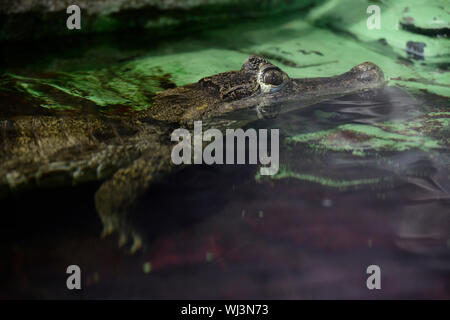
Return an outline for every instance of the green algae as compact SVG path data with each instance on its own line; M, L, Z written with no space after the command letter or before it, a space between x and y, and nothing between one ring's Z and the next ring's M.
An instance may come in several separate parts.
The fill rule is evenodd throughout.
M171 80L170 74L165 72L158 67L148 68L145 74L126 65L115 69L104 69L92 71L83 71L68 73L61 72L55 73L50 77L44 76L39 77L23 76L11 74L6 75L12 80L16 80L15 85L19 91L29 94L31 97L42 100L41 106L47 108L68 109L76 109L80 108L80 100L90 102L100 109L104 108L106 110L112 106L118 105L128 107L137 110L150 106L152 102L152 97L156 92L164 90L175 85ZM79 98L75 101L73 98Z
M427 115L429 116L432 117L439 116L437 117L441 116L450 117L450 112L431 112Z
M450 10L448 10L448 1L442 0L433 0L429 1L415 0L405 2L389 0L376 2L364 0L330 0L312 10L308 16L308 21L315 25L338 31L350 36L348 41L352 40L388 58L389 64L381 62L375 57L373 61L381 66L391 84L417 90L426 89L431 92L444 96L450 97L450 78L448 74L448 67L450 59L450 43L447 38L450 25ZM367 24L367 18L371 15L365 12L369 5L379 5L381 21L379 29L368 29ZM405 49L409 41L424 43L424 60L415 61L409 57ZM426 30L435 30L436 36L427 35ZM352 49L348 54L355 57L359 54ZM441 29L442 36L438 36Z
M288 178L292 179L310 182L319 184L328 187L342 189L346 189L352 187L358 187L362 185L373 185L390 179L386 178L377 178L357 179L351 180L339 179L335 179L313 175L308 173L300 173L288 168L282 165L277 173L269 178L275 180L288 179ZM255 178L258 181L265 179L269 177L260 175L259 170Z
M393 185L395 179L401 179L406 175L421 176L429 173L417 171L414 166L410 167L407 163L400 163L398 159L406 159L400 155L413 154L424 154L438 166L448 167L448 153L450 141L450 111L439 111L435 109L426 113L418 114L412 119L405 120L387 121L371 124L362 124L352 123L339 125L332 129L295 134L283 140L287 152L281 161L280 170L276 175L268 177L256 175L255 180L270 180L291 179L311 182L332 188L345 189L352 187L359 188L365 186ZM345 171L329 169L327 159L345 159L346 163L352 164L356 171ZM372 168L383 168L383 174L379 175ZM362 171L365 166L367 170Z
M416 135L409 135L391 132L382 129L371 125L351 124L345 124L339 126L335 129L303 134L299 134L286 139L286 143L308 143L313 149L349 152L356 156L365 156L367 151L395 151L399 152L409 150L415 148L425 151L444 147L440 142L426 136Z
M413 25L417 28L436 30L442 29L444 34L446 28L450 28L450 13L447 0L433 0L429 1L415 0L405 2L390 0L376 2L364 0L331 0L320 6L316 7L309 15L308 20L315 24L335 28L349 33L363 42L369 42L384 39L397 54L404 55L407 41L426 42L425 57L436 61L440 60L447 62L450 51L450 45L445 37L432 37L411 31L403 26L408 25ZM365 12L370 5L377 5L380 9L380 28L368 29L367 20L372 13Z

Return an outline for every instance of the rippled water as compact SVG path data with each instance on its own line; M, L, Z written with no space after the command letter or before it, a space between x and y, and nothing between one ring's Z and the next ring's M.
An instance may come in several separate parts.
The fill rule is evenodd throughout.
M148 251L136 256L129 256L117 248L117 238L98 239L101 227L93 205L93 195L98 185L38 192L6 200L7 216L2 224L0 270L6 277L0 287L0 298L21 297L46 298L272 298L450 298L450 181L448 143L448 126L439 126L446 116L433 116L448 107L448 101L435 96L414 96L402 89L389 87L378 93L345 97L279 116L273 120L254 123L252 127L279 128L281 133L280 162L283 169L276 177L261 179L256 166L191 166L152 188L138 207L137 214L149 238ZM65 268L70 264L79 264L83 272L85 289L78 294L65 290ZM366 268L373 264L381 267L382 289L371 291L366 288ZM409 140L405 137L418 131L425 140ZM440 142L437 148L432 141Z

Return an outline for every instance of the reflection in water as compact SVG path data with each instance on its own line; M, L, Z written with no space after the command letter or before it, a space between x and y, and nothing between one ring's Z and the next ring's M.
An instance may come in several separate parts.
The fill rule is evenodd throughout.
M339 112L353 114L356 118L352 119L356 123L363 123L374 124L378 122L400 120L405 121L420 114L420 106L423 102L412 96L407 92L396 87L386 87L380 92L372 93L372 95L365 96L365 93L355 100L349 100L333 101L339 108Z
M388 182L394 185L409 183L420 188L433 199L447 199L449 194L449 148L447 138L448 112L439 112L441 106L429 106L406 92L394 87L388 87L380 92L373 93L368 97L355 95L323 103L306 110L284 116L280 116L271 126L282 128L282 132L286 135L287 147L285 163L291 169L297 177L299 172L312 174L319 173L331 180L354 181L364 179L372 179L378 182ZM442 114L442 118L432 118L436 114ZM425 201L426 196L417 198ZM442 101L444 107L447 101Z

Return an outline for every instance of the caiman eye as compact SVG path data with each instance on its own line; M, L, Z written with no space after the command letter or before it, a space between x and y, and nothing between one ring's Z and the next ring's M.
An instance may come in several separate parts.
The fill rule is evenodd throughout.
M262 79L265 84L267 84L277 86L281 85L283 82L283 75L281 71L281 70L273 68L273 69L266 70L263 74Z
M257 78L258 83L260 87L262 93L271 93L276 92L280 90L287 84L289 79L287 75L283 71L277 67L271 64L267 64L260 67Z

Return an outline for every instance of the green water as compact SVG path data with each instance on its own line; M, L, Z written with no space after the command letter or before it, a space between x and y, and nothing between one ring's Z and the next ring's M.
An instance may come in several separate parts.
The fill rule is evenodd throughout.
M100 108L118 104L136 109L145 108L151 102L148 96L164 87L158 80L165 77L178 86L197 81L204 76L239 68L250 53L264 55L293 77L329 76L345 72L355 65L364 61L370 61L380 66L390 84L405 87L411 90L423 90L446 97L450 97L450 79L447 70L450 59L450 45L446 38L429 37L403 30L397 27L405 14L403 6L390 2L381 7L383 19L380 30L369 30L365 24L369 15L365 12L366 1L358 1L345 6L334 1L330 1L308 12L303 11L280 14L254 20L234 21L229 25L199 28L183 35L183 30L173 31L163 37L147 32L125 31L119 35L101 34L93 38L82 35L72 40L58 39L49 40L32 51L11 48L9 75L4 81L14 81L13 87L40 101L41 105L48 108L77 108L79 103L70 103L64 100L55 101L55 91L75 97L74 101L81 99L92 102ZM440 27L439 22L448 19L448 14L439 8L439 1L433 6L428 5L426 11L418 1L409 4L408 12L423 10L426 14L415 20L427 27L426 21L435 21L435 27ZM405 50L407 41L426 42L425 60L410 60Z

